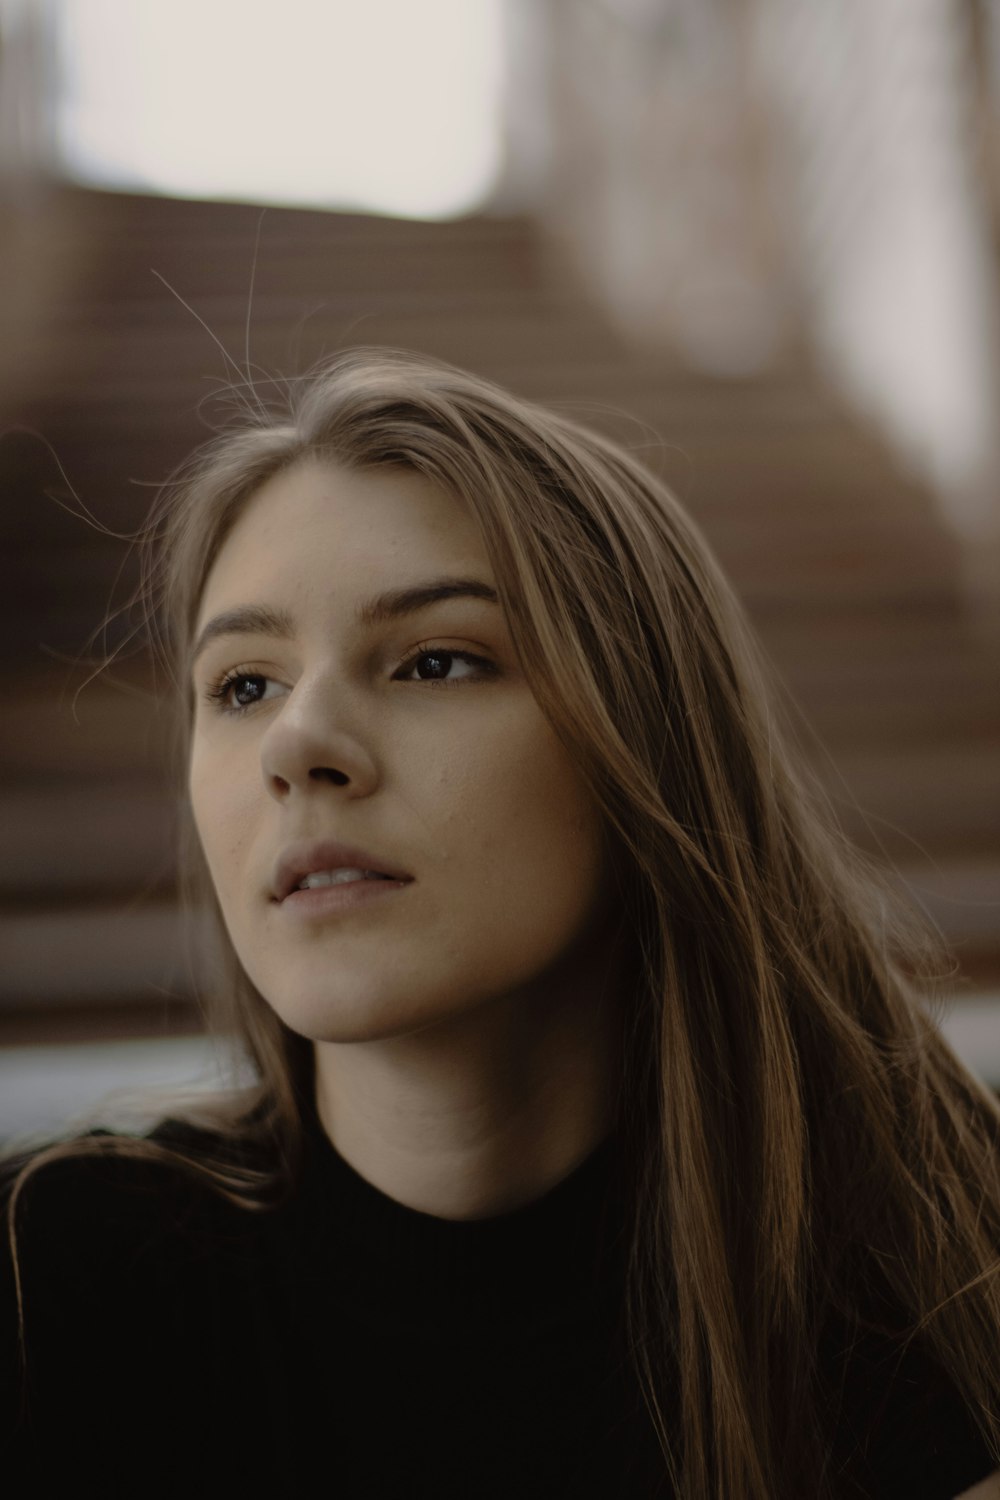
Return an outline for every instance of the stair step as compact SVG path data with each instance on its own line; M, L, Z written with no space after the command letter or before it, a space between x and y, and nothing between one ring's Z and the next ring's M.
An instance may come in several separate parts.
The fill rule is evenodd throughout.
M35 1007L81 1009L93 1004L148 1005L169 1002L173 997L190 1005L191 983L182 947L182 923L173 901L148 902L143 905L61 909L17 913L0 917L0 947L5 955L0 977L0 1012L22 1013Z
M79 787L58 780L54 785L5 792L0 799L0 819L5 830L0 850L0 895L9 909L39 899L64 902L98 901L109 896L140 900L148 891L169 891L175 871L175 803L164 787L135 779L130 782L98 782Z
M836 753L813 757L813 769L828 789L848 834L864 847L883 852L889 860L911 859L915 855L941 859L995 856L1000 828L1000 757L995 735L977 744L964 740L948 746L919 744L903 749L897 746L882 748L838 747Z

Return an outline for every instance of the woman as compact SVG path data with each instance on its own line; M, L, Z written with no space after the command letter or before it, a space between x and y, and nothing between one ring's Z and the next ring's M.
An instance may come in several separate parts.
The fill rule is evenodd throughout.
M240 1038L260 1080L198 1120L171 1118L145 1139L101 1133L57 1145L11 1168L8 1318L15 1427L7 1445L33 1478L64 1464L115 1493L310 1493L320 1482L336 1496L684 1496L684 1500L1000 1494L1000 1105L957 1060L925 1014L920 933L840 833L780 737L761 659L731 591L692 524L658 482L616 445L457 371L407 355L357 351L302 384L289 414L256 410L199 455L151 521L149 595L162 613L176 674L192 838L192 898L210 903L221 935L212 1024Z

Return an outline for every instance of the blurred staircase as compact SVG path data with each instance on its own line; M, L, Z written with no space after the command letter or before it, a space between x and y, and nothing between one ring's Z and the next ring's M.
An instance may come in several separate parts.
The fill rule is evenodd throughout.
M127 547L68 513L74 491L105 528L124 534L138 527L158 482L208 434L194 407L205 396L216 414L224 362L199 317L242 366L245 362L251 264L260 228L249 335L252 366L294 375L336 348L363 343L413 348L468 367L619 437L667 479L701 525L744 600L768 652L814 733L803 745L856 839L887 856L953 942L962 966L957 993L1000 987L1000 679L996 662L964 617L956 546L923 490L899 474L878 439L860 428L804 368L741 383L709 380L623 347L526 220L488 216L440 225L269 208L145 198L58 188L34 208L31 241L45 297L12 312L0 360L2 645L6 692L0 797L0 1043L169 1034L197 1029L172 896L172 793L165 776L166 711L156 703L148 663L133 655L93 681L79 656L114 600L123 603L136 579Z

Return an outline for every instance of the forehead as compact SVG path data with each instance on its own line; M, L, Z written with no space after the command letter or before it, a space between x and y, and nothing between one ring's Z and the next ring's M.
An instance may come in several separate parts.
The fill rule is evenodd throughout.
M210 570L202 592L200 618L219 605L288 589L296 592L335 587L359 593L419 569L420 563L476 566L484 576L490 574L479 526L469 507L446 490L410 469L390 467L356 471L311 459L272 477L250 498L222 544Z

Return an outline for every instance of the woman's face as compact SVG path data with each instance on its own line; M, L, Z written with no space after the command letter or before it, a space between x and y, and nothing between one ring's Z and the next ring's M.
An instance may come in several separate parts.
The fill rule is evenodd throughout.
M317 1041L368 1040L411 1033L516 992L546 994L555 979L586 982L607 911L599 820L575 767L543 715L518 665L499 603L460 595L366 621L360 607L378 596L454 578L496 586L475 522L454 498L407 469L349 472L311 459L271 480L251 499L227 538L208 576L196 628L209 637L192 665L197 706L188 780L195 822L232 942L252 982L290 1028ZM406 884L383 882L284 893L282 862L292 851L291 880L303 863L332 868L334 857L314 845L331 839L353 846L410 877Z

